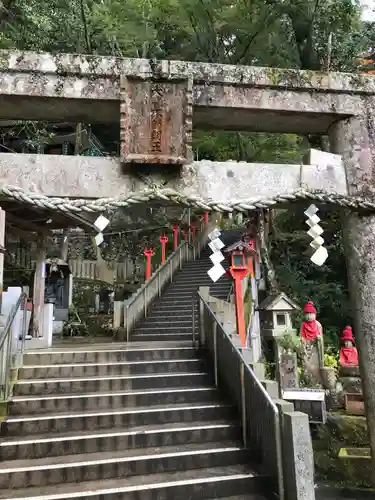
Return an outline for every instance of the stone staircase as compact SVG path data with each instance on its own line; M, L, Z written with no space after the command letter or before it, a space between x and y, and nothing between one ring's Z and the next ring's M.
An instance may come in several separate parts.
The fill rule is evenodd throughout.
M243 449L238 412L217 390L205 361L192 345L192 295L198 285L210 284L205 271L210 267L209 252L204 252L201 260L188 263L152 308L148 318L139 325L130 344L94 345L27 353L14 388L14 397L9 406L8 417L1 423L0 452L0 499L59 500L65 499L192 500L225 498L229 500L267 500L271 498L269 478L257 470L258 458L253 449ZM226 298L231 282L224 277L214 286L215 294Z
M202 251L201 259L185 263L182 272L177 273L172 283L169 284L160 298L155 301L145 319L138 324L131 337L133 341L153 341L157 340L180 341L192 341L192 320L194 316L197 322L197 314L193 314L193 304L196 293L200 286L210 287L210 293L215 297L226 300L231 290L232 282L226 274L213 284L206 272L213 266L209 256L213 253L207 248ZM223 267L227 268L227 264L223 262Z

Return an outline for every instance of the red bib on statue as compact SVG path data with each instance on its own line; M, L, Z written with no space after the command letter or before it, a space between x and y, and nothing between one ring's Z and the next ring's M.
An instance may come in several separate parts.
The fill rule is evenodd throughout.
M304 340L310 341L314 341L320 334L319 322L316 320L312 320L314 321L304 321L301 326L301 336L302 336Z
M343 366L357 366L359 365L358 354L357 349L354 347L342 347L340 350L340 365Z

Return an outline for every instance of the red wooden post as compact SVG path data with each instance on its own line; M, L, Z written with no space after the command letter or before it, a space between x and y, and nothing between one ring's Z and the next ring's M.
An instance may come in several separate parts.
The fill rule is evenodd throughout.
M209 221L209 213L210 212L206 211L204 213L204 220L206 225L208 225Z
M144 254L146 257L146 268L145 277L146 281L150 279L151 275L151 260L155 253L153 248L149 248L151 249L144 249Z
M161 244L162 252L162 262L160 263L164 264L166 259L166 245L168 242L168 238L166 234L162 235L161 235L159 239Z
M170 226L173 232L173 241L174 251L177 250L179 243L179 237L180 227L178 224L174 224Z

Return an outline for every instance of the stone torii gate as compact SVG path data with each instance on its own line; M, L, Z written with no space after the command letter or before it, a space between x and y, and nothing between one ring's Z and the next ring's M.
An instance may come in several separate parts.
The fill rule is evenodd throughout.
M325 73L175 61L160 61L62 54L55 55L24 52L0 52L0 119L52 120L93 123L117 124L121 143L121 158L95 158L9 154L0 154L0 172L1 196L19 198L28 203L74 212L99 212L118 207L127 207L152 200L190 205L213 211L250 210L304 200L335 204L343 208L349 278L359 347L372 451L375 458L375 188L375 82L372 78L354 74ZM192 162L191 135L193 126L207 129L328 135L332 152L342 156L325 158L315 165L313 157L308 165L266 165L229 162ZM146 185L138 173L146 171L150 182Z

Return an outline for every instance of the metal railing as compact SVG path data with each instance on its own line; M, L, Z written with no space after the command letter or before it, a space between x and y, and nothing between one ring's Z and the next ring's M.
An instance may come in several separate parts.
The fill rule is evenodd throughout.
M233 402L240 412L242 427L242 433L244 446L251 446L259 456L259 461L262 471L271 476L273 483L273 491L278 493L279 500L284 500L284 487L280 417L279 410L265 389L246 362L241 352L234 344L232 340L216 317L209 305L198 291L194 300L198 305L198 340L195 329L195 321L193 317L193 342L199 341L199 345L206 351L213 366L214 372L215 385L223 389L233 398Z
M12 307L6 321L5 327L0 333L0 401L7 401L11 395L12 385L12 370L19 368L22 364L22 359L25 345L27 321L27 295L23 292L18 299L17 303ZM15 324L18 312L23 305L23 311L22 316L19 326ZM14 329L15 325L18 329Z
M125 303L124 308L124 325L126 332L126 340L131 341L131 333L134 327L139 320L147 316L149 306L155 298L160 297L162 291L165 286L172 281L175 273L181 269L184 262L195 259L200 255L202 244L204 244L204 232L201 240L197 241L195 246L185 241L169 256L165 263L158 268L153 274L148 281L143 284Z

